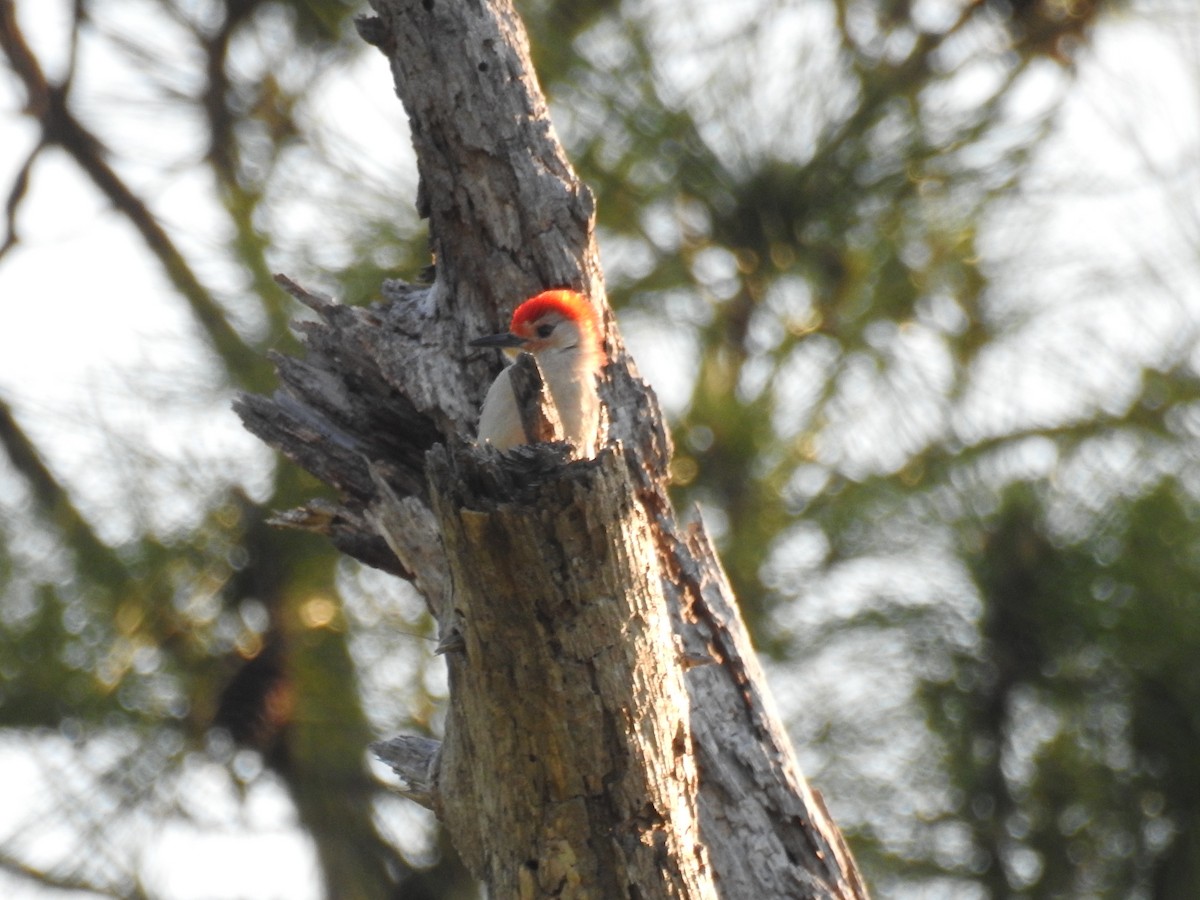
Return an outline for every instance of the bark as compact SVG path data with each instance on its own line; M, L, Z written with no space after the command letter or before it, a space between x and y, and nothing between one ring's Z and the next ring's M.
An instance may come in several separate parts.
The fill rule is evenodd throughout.
M698 834L695 765L682 670L677 661L663 579L645 511L637 501L623 454L611 446L593 462L565 466L552 446L530 460L542 464L517 476L501 460L469 450L430 454L431 483L455 587L454 614L461 623L462 650L449 654L451 703L439 775L440 812L469 868L482 874L496 897L625 897L635 885L641 897L715 897L711 871Z
M415 582L439 622L450 673L450 707L443 745L400 738L376 748L408 782L410 797L436 809L466 863L496 897L866 897L852 858L819 798L801 778L722 570L700 525L680 526L666 495L670 446L655 399L625 352L605 301L592 228L593 199L566 163L532 72L524 32L507 1L375 0L378 17L360 22L361 33L385 52L410 121L420 169L419 209L428 216L437 269L431 285L386 282L383 302L369 309L344 307L283 281L319 318L302 326L305 359L277 358L282 386L273 397L243 397L238 408L249 428L339 491L340 500L286 513L280 522L326 534L345 552ZM595 460L571 461L562 444L537 444L502 456L466 445L494 370L468 339L501 330L518 300L555 285L579 288L605 312L607 443Z

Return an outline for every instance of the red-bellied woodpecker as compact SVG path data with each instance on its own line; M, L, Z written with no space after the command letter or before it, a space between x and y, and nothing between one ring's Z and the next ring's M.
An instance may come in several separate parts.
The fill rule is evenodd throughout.
M605 360L597 315L587 298L572 290L550 290L537 295L518 306L513 315L509 331L471 341L471 346L504 348L509 353L530 352L538 362L564 430L564 436L584 457L594 454L599 426L599 403L596 378ZM478 431L479 443L488 442L501 451L528 442L509 378L509 370L505 368L490 387L483 404Z

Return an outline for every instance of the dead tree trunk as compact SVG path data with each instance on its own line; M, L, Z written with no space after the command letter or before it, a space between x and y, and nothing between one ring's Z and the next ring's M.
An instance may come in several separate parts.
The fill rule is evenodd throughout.
M369 309L347 308L281 281L320 316L305 326L306 357L276 359L283 385L272 398L244 397L237 406L249 429L340 491L340 505L315 503L281 517L280 523L324 533L344 552L416 583L440 623L450 672L450 707L444 743L398 737L380 750L410 785L410 796L436 810L467 864L497 898L584 897L865 898L866 892L838 830L799 774L719 563L699 524L681 528L665 494L670 447L653 394L637 375L608 312L592 233L593 200L565 160L531 69L524 31L508 0L372 0L379 17L360 21L360 32L387 55L412 128L420 172L419 210L428 217L437 270L429 286L386 282L383 303ZM495 331L522 298L554 285L578 288L606 312L608 443L595 460L567 462L552 444L519 449L506 458L468 446L493 361L466 346L470 338Z

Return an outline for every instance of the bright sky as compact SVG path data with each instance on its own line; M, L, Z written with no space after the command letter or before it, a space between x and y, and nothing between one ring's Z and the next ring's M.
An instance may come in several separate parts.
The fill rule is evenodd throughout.
M0 389L40 445L53 450L52 464L96 510L114 494L145 498L143 507L108 512L104 535L116 540L143 521L168 529L187 524L205 495L229 477L255 491L272 461L269 452L243 431L228 409L228 397L193 339L191 322L128 228L59 153L40 161L19 223L24 242L0 264ZM1200 142L1196 18L1180 13L1183 30L1165 17L1117 20L1101 30L1093 52L1082 59L1082 84L1040 166L1051 191L1020 196L995 224L996 257L1023 257L1019 281L1007 289L1040 297L1092 290L1099 316L1095 324L1120 336L1124 363L1105 373L1117 391L1129 391L1139 350L1129 331L1143 336L1146 356L1200 309L1195 260L1200 241L1200 189L1195 163ZM198 824L141 822L135 833L114 833L113 841L136 839L144 848L148 889L181 900L242 897L317 900L313 855L282 792L269 782L256 785L240 808L221 766L198 763L187 773L188 791L198 797ZM18 830L34 863L70 847L70 828L48 818L68 743L56 738L39 740L35 756L27 743L0 742L0 840ZM323 87L322 113L342 119L347 150L396 146L402 114L381 61L372 56ZM1114 278L1124 279L1149 262L1162 285L1161 301L1130 313L1106 303L1103 284L1073 282L1066 258L1094 259L1104 252ZM195 217L196 242L213 241L202 182L181 171L152 183L156 206L174 224ZM20 95L12 78L0 80L3 138L0 142L0 184L6 188L34 137L29 124L16 116ZM676 384L671 355L649 350L661 337L634 320L626 335L645 376L670 392ZM65 3L23 4L18 12L39 51L54 56ZM138 148L159 158L187 155L187 127L168 144L156 131L154 117L130 113ZM129 91L131 72L97 59L89 62L94 91ZM159 470L138 464L98 465L141 443L172 463ZM0 892L13 900L63 895L0 879ZM404 810L386 810L398 831L419 829ZM375 175L406 164L402 148ZM176 483L181 460L195 476L186 486ZM1147 163L1164 178L1155 184L1144 179ZM0 484L0 502L12 502L13 486ZM140 4L130 2L127 15L137 19Z

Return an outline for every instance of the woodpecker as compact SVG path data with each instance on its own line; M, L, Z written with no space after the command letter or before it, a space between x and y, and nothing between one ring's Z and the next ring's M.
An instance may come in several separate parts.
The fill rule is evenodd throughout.
M584 456L594 455L599 429L599 400L597 390L597 377L605 360L597 314L588 299L573 290L549 290L528 299L515 309L508 332L482 337L470 342L474 347L499 347L512 356L521 351L530 352L538 362L562 424L565 438ZM489 388L480 415L478 439L503 451L527 442L509 377L509 370L505 368Z

